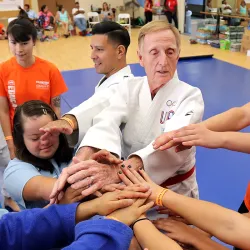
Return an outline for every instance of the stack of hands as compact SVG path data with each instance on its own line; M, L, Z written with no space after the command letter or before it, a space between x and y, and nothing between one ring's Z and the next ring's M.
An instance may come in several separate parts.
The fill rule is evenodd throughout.
M93 204L94 213L114 219L123 223L129 226L139 219L146 217L146 211L155 206L156 206L156 198L163 188L152 181L142 168L136 171L130 166L126 167L122 165L117 173L120 183L114 184L109 184L105 185L100 189L94 192L95 199L92 200ZM64 170L55 185L50 197L51 199L51 204L56 203L63 204L81 201L89 193L88 189L91 189L91 177L87 177L87 180L81 180L81 172L88 168L88 164L94 165L97 164L115 164L120 165L121 161L105 150L102 150L92 156L92 160L80 162L76 157L74 160L74 164ZM176 241L185 249L192 249L191 245L193 241L197 240L201 234L205 234L204 232L196 228L191 227L187 221L162 206L157 208L159 214L168 214L168 218L162 218L151 222L160 230L165 231L168 237Z

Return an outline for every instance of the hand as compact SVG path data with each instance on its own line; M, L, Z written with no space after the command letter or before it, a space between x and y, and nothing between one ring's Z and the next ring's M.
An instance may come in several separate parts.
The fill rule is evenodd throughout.
M7 142L8 150L9 148L10 159L14 159L15 157L15 147L13 141L14 140L8 140Z
M48 124L41 128L40 127L40 131L44 132L45 134L41 136L41 139L45 139L49 136L53 135L57 136L61 133L69 135L73 133L73 129L72 128L68 122L64 120L57 120L55 121L49 122Z
M76 190L72 188L69 186L66 190L62 198L58 203L59 204L69 204L81 201L84 198L81 193L82 191L82 189L78 189Z
M108 151L103 149L103 150L98 151L98 152L93 154L90 158L91 159L96 161L100 163L109 164L118 164L122 163L122 159L121 161L120 159L116 157Z
M153 223L158 229L163 230L167 232L166 235L172 239L185 244L189 244L192 245L193 243L198 237L203 236L204 236L202 233L195 229L185 224L184 223L169 219L159 219L155 221L153 221Z
M65 189L65 186L67 186L67 180L70 175L68 170L75 164L82 162L76 157L73 157L71 165L69 167L63 168L63 169L59 177L56 181L53 188L51 193L50 196L50 204L54 204L56 201L60 201L62 198L64 194L63 189Z
M57 198L59 201L62 195L59 195L62 190L67 182L75 189L85 188L85 190L81 192L84 197L94 193L99 190L103 187L108 184L112 184L119 181L117 174L117 170L115 166L111 166L106 164L102 164L92 160L83 161L79 161L75 156L73 159L73 164L66 168L64 168L53 188L51 195L50 194L51 203L54 203Z
M149 196L149 200L155 202L156 200L157 195L161 192L162 188L162 187L153 182L142 168L139 169L139 173L130 167L125 167L120 169L123 171L119 171L118 174L118 175L125 185L129 186L133 184L140 184L145 186L149 186L152 191L151 195Z
M144 187L144 189L140 189L136 188L132 191L118 191L106 193L102 196L99 198L95 199L96 208L97 214L102 215L107 215L117 210L118 209L127 207L133 204L134 202L133 198L134 199L143 198L147 198L151 192L149 189Z
M119 221L129 226L135 221L143 214L152 207L153 207L154 203L155 202L150 202L146 204L145 203L147 199L139 199L136 201L130 206L126 208L117 210L109 215L110 217L114 217L115 218ZM147 192L148 196L150 195L150 192Z
M100 189L106 185L115 183L119 181L119 179L117 175L117 169L113 164L113 166L96 162L97 161L90 160L86 160L88 161L83 161L72 166L68 168L69 178L68 176L67 182L71 184L72 188L77 189L85 187L89 187L83 191L81 195L87 196L91 194Z
M156 139L154 143L153 144L154 149L156 150L158 149L162 151L169 149L173 147L176 147L175 150L177 152L183 151L184 150L192 148L189 146L185 146L181 143L173 140L173 139L175 135L176 131L172 131L170 132L164 133L158 137Z
M187 220L175 213L169 209L165 207L159 207L155 210L160 214L167 214L169 219L176 221L178 221L188 225L190 225L190 224Z
M221 133L212 131L206 128L204 125L200 124L193 124L186 127L184 127L176 131L174 135L173 140L177 143L181 143L185 146L190 146L188 147L196 146L200 146L208 148L217 148L221 147L222 140L221 137Z
M123 184L119 183L120 184L110 184L103 186L100 190L101 193L111 192L119 190L124 190L125 187L127 187Z

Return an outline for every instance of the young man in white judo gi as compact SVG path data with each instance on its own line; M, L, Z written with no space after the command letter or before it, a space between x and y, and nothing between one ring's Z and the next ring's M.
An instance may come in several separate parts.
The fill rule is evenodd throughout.
M100 112L103 108L109 104L110 97L113 93L113 88L118 84L123 82L123 80L128 78L133 77L130 66L127 63L126 56L128 48L130 44L130 36L126 28L115 22L102 22L95 25L92 30L91 42L90 45L92 50L91 57L94 63L97 74L104 74L104 75L95 88L95 94L86 102L84 102L72 110L70 114L64 116L64 118L73 120L75 126L75 130L80 126L84 126L80 122L79 125L73 116L84 111L86 116L90 116L91 121L92 117ZM72 131L67 121L63 120L59 120L55 123L51 123L50 128L58 128L62 132L71 135ZM98 107L95 105L101 103Z
M180 81L175 73L180 53L180 36L178 30L164 21L153 21L142 28L139 35L139 48L138 52L140 63L145 69L147 76L131 78L118 85L109 101L110 105L95 117L92 122L93 126L86 130L86 113L83 109L81 114L72 113L78 122L80 146L76 155L78 159L74 161L73 165L64 170L53 191L51 198L56 198L66 182L70 183L74 189L87 186L82 195L88 195L100 189L106 185L119 182L118 172L120 165L116 164L109 165L105 162L100 162L88 160L92 154L100 149L105 149L118 156L126 158L123 165L135 168L143 167L155 182L187 196L198 197L198 190L195 169L195 147L178 153L173 149L164 152L154 150L152 143L162 133L174 130L189 124L200 122L202 119L204 108L203 98L199 89ZM71 130L75 125L70 119L68 126Z

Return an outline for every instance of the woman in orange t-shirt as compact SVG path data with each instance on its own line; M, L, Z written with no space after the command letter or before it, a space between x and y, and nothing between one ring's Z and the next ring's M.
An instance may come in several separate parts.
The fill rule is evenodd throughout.
M37 38L37 32L35 26L27 18L18 18L10 23L7 29L8 40L10 49L14 56L14 57L0 64L0 121L10 152L11 158L15 157L14 146L12 136L13 120L15 109L18 106L29 100L40 100L50 105L59 118L60 116L60 95L67 91L67 87L60 72L59 71L56 66L49 62L34 56L33 51Z

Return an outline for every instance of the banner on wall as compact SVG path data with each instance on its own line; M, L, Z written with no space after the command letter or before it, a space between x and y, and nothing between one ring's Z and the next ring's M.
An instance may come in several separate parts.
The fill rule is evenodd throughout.
M0 11L2 11L17 10L18 8L18 6L22 6L23 8L24 0L0 0Z

